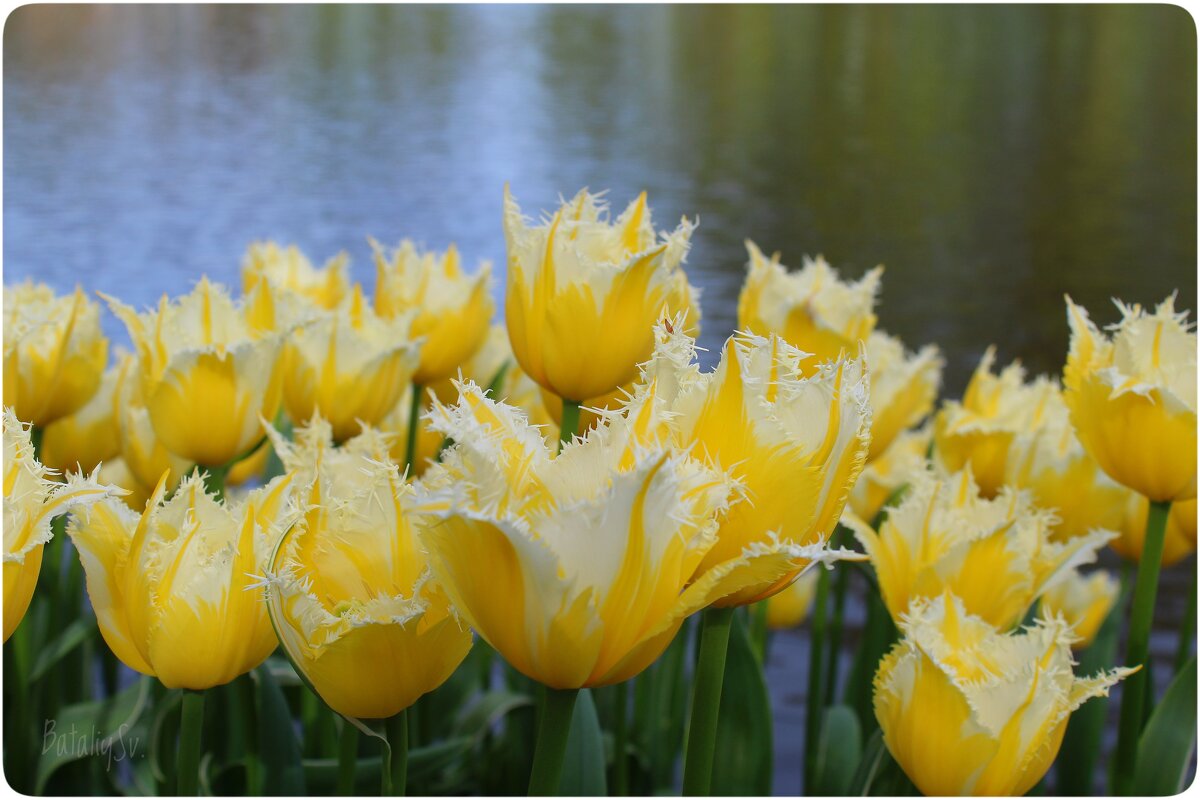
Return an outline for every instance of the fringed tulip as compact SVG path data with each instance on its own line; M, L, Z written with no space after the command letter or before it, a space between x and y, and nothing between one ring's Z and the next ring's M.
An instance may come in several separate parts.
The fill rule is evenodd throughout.
M873 521L890 498L895 501L897 493L907 485L914 475L922 473L926 467L926 457L932 437L931 426L927 424L921 428L900 434L882 456L868 462L850 491L848 503L852 512L864 521Z
M48 467L61 472L74 471L89 473L102 463L120 455L120 442L115 418L117 386L122 375L121 364L110 366L104 374L97 390L90 400L76 411L49 424L43 429L40 451L41 461Z
M1039 606L1041 613L1048 617L1061 616L1068 623L1076 640L1072 644L1073 649L1084 649L1092 643L1101 626L1116 603L1120 593L1120 582L1107 571L1097 570L1085 576L1074 569L1041 596Z
M897 437L920 423L931 411L938 392L944 363L936 346L927 346L914 353L907 352L900 340L881 331L873 331L866 340L865 352L870 388L870 401L872 410L871 445L868 455L868 463L884 456ZM797 344L803 351L803 345Z
M316 268L304 254L294 245L283 247L272 241L252 243L247 250L242 266L242 294L249 296L256 291L261 283L267 283L275 290L281 290L299 295L319 308L330 310L337 308L349 294L348 255L340 253L329 259L322 268Z

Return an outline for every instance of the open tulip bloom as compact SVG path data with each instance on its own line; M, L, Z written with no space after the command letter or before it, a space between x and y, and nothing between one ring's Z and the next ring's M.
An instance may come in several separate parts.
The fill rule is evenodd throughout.
M348 273L349 259L345 253L339 253L328 260L323 267L318 268L294 245L282 247L273 241L252 243L248 248L242 263L242 294L249 296L259 290L262 284L267 284L271 293L286 292L298 295L318 308L332 310L340 306L351 290Z

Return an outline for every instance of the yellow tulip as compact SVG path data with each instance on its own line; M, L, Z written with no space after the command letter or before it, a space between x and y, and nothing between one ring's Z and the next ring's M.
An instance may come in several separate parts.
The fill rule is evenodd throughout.
M292 421L305 422L317 413L330 422L336 441L343 441L358 433L361 423L375 425L395 408L417 367L420 345L411 336L411 314L385 319L364 307L360 289L356 286L349 304L345 308L330 312L294 331L287 340L284 352L285 363L283 388L284 404Z
M273 433L272 439L285 466L296 479L295 492L304 512L277 547L269 571L268 606L280 641L295 666L335 712L354 718L389 718L411 705L422 695L441 685L462 661L471 647L471 632L459 622L437 585L429 581L427 560L416 540L410 488L388 456L388 438L370 428L336 448L330 425L319 418L297 432L294 444ZM386 680L363 680L366 674L387 675Z
M1061 391L1051 384L1043 396L1044 402L1038 423L1029 430L1017 433L1006 458L1006 483L1015 487L1029 489L1037 506L1055 511L1056 518L1052 527L1052 538L1059 540L1085 534L1096 528L1118 530L1124 517L1129 491L1108 478L1080 444L1070 423L1068 411Z
M270 284L273 288L300 295L320 308L331 310L337 308L349 293L348 257L344 252L331 257L320 270L294 245L283 247L272 241L252 243L247 250L242 266L242 287L244 295L251 295L263 283Z
M814 599L819 576L817 570L811 570L800 577L786 588L767 599L767 609L766 624L771 629L785 629L797 627L807 618Z
M1008 456L1017 435L1031 431L1041 424L1042 411L1056 388L1052 381L1042 376L1029 383L1024 382L1025 372L1019 362L1013 362L997 376L991 372L995 357L995 348L988 348L970 381L961 401L946 401L934 418L934 457L947 471L956 472L969 466L985 497L995 497L1006 480Z
M121 373L120 365L114 365L105 372L96 393L78 410L49 424L43 429L40 456L45 465L60 472L75 471L89 473L102 463L118 456L120 452L120 441L114 419L116 404L116 389Z
M913 476L903 500L889 514L877 532L851 516L844 520L854 531L873 563L886 607L897 621L917 598L933 598L948 590L960 597L968 611L1001 629L1018 624L1037 597L1071 568L1094 560L1096 551L1115 535L1108 531L1096 531L1061 542L1050 540L1052 513L1033 506L1029 493L1005 488L993 499L982 498L969 470L944 478L927 471Z
M158 678L166 687L201 690L224 684L262 663L277 644L260 594L254 591L256 578L289 518L289 477L284 476L249 494L243 504L225 505L206 493L197 471L183 480L171 498L165 501L165 474L140 516L117 500L105 500L73 515L67 530L78 551L85 571L88 594L103 636L113 653L132 670Z
M1021 796L1041 779L1057 755L1070 715L1091 697L1107 696L1109 688L1136 670L1119 668L1084 678L1073 675L1069 645L1073 637L1067 624L1059 619L1041 621L1018 633L1000 633L980 618L968 614L960 600L948 594L916 605L899 623L904 637L883 659L874 679L874 707L888 750L919 790L925 795Z
M1119 581L1105 570L1097 570L1085 577L1074 569L1058 583L1043 594L1039 601L1039 608L1044 617L1062 616L1070 626L1077 641L1072 642L1072 648L1083 649L1090 645L1119 597L1120 591Z
M721 518L717 542L703 557L702 572L734 561L749 548L763 556L772 551L783 569L776 578L754 584L715 603L722 607L757 602L786 587L808 563L791 555L793 547L823 547L840 517L851 487L862 470L870 443L870 409L862 356L824 363L811 376L804 377L801 364L807 355L773 334L769 339L747 333L729 338L715 372L701 374L695 360L695 342L674 324L658 325L656 350L643 369L640 384L625 411L644 441L668 443L705 460L713 468L730 468L744 497Z
M1121 322L1112 327L1112 337L1106 336L1090 321L1086 310L1067 299L1068 320L1071 330L1071 346L1064 372L1065 397L1076 432L1084 448L1114 480L1157 502L1185 500L1197 497L1197 409L1196 335L1187 322L1187 312L1175 313L1173 294L1150 315L1137 305L1118 304L1122 314Z
M944 363L936 346L927 346L914 353L908 353L900 340L881 331L874 331L867 337L865 349L870 387L870 399L872 411L871 446L868 455L868 463L882 457L900 434L920 423L931 411L938 392Z
M101 330L98 305L86 297L78 286L72 295L59 296L48 286L27 281L17 285L4 287L4 363L3 404L12 408L18 419L43 427L82 408L98 389L105 369L108 343Z
M751 547L736 562L698 575L700 564L716 543L716 515L724 511L735 485L728 476L670 449L642 445L625 416L614 416L603 426L555 452L518 409L490 400L475 384L465 384L457 406L433 405L434 426L456 443L417 485L429 521L419 533L435 572L457 610L516 670L554 689L570 689L619 683L639 673L664 651L686 616L762 577L777 579L776 564ZM827 551L808 547L796 557L828 558Z
M1196 499L1172 504L1167 520L1160 563L1161 567L1168 567L1182 560L1196 550ZM1149 502L1146 497L1135 492L1127 492L1122 520L1117 528L1118 535L1110 544L1113 550L1129 561L1140 562L1145 539L1149 506Z
M148 488L137 479L121 457L106 461L100 465L98 472L98 480L103 484L118 487L125 491L120 497L130 509L140 513L145 507L152 493L152 487Z
M926 456L932 436L931 428L928 424L919 429L901 433L880 457L869 461L850 491L849 505L854 514L864 521L873 521L887 501L909 482L913 475L923 472L926 467Z
M748 274L739 297L738 322L741 329L764 336L774 333L780 335L790 344L816 357L804 365L805 374L811 374L820 363L838 358L841 353L857 353L860 341L866 341L874 329L877 318L873 310L883 271L882 266L870 270L856 283L841 282L837 272L820 256L815 260L806 258L801 269L790 274L780 261L780 254L775 253L768 259L754 243L748 240L745 244L749 254Z
M143 501L136 509L140 509L163 474L168 472L167 491L172 491L190 468L191 463L170 453L156 435L143 395L143 386L136 357L126 352L117 365L117 384L114 390L114 428L119 442L120 456L140 490L127 486L134 494L143 496Z
M245 454L265 436L261 420L274 418L280 403L281 370L279 357L283 333L256 333L245 302L234 303L222 287L202 278L192 292L171 303L164 295L157 309L140 314L113 298L106 298L115 314L124 322L136 347L144 401L156 436L174 456L208 467L220 467Z
M449 378L482 346L488 333L494 309L491 293L491 265L484 261L474 276L463 273L457 248L452 244L443 254L420 253L411 241L403 240L389 259L380 245L372 240L377 270L375 294L375 310L380 316L387 319L413 312L411 334L413 338L424 338L419 363L412 380L422 385Z
M638 364L648 358L654 343L653 325L665 314L680 312L693 294L682 289L687 279L680 276L694 225L684 219L674 233L658 235L653 228L643 192L614 223L607 222L607 209L599 197L582 190L542 225L529 225L506 187L504 203L504 223L508 256L506 322L516 361L535 382L560 397L577 403L600 397L637 378Z
M79 473L68 474L63 483L50 479L51 471L36 460L28 426L18 420L11 408L5 408L3 419L4 518L3 591L3 640L7 641L24 617L32 598L39 576L44 546L52 537L51 522L54 517L118 493L116 487L99 485L95 472L89 478Z

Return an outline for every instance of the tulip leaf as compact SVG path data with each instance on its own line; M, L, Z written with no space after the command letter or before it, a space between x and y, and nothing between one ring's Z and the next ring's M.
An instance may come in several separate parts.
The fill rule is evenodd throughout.
M919 793L892 757L883 738L882 732L877 726L863 749L863 754L845 793L849 796L911 796Z
M270 777L262 787L267 795L302 795L306 793L301 748L295 732L292 715L282 690L269 669L261 665L252 672L257 686L259 753L263 769L263 774Z
M559 791L561 796L603 796L607 794L606 779L606 762L603 736L591 690L582 688L578 693L567 738L566 751Z
M435 776L443 769L469 752L472 742L471 737L457 737L428 746L409 750L407 767L409 779L427 779ZM302 765L310 797L332 794L337 784L338 772L338 760L333 758L303 759ZM357 758L355 774L355 788L357 793L367 795L378 793L381 777L380 772L382 759L380 755Z
M1134 794L1150 796L1164 796L1178 794L1183 790L1196 744L1197 730L1197 674L1196 659L1194 655L1173 679L1142 733L1139 740L1137 765L1133 783Z
M85 702L62 708L54 719L47 721L40 733L42 738L37 768L35 795L44 794L48 781L58 769L74 761L93 756L110 763L135 757L144 749L145 743L131 740L127 734L139 718L150 707L151 681L147 678L142 678L121 692L103 700Z
M96 629L96 623L94 617L88 614L69 625L51 642L40 650L33 667L29 678L31 682L39 680L43 676L66 656L86 641Z
M1071 715L1059 754L1054 766L1056 782L1054 788L1060 796L1090 796L1094 794L1097 762L1101 747L1101 738L1105 724L1109 703L1107 697L1097 697L1088 701ZM1076 674L1091 675L1113 666L1116 656L1118 635L1123 615L1114 611L1105 620L1092 643L1080 653Z
M459 736L466 736L477 739L483 736L498 722L510 712L518 708L533 705L533 700L528 695L502 690L489 692L481 696L472 704L463 708L453 725L453 732Z
M644 765L650 784L645 793L654 793L671 790L674 777L674 769L682 744L686 703L690 683L684 668L687 660L689 635L693 622L687 620L671 643L655 663L638 677L635 685L634 712L634 723L630 732L635 746L636 762Z
M770 795L773 775L773 740L771 707L762 667L754 651L745 626L740 617L735 616L731 627L717 729L716 752L719 756L714 759L711 788L713 795Z
M806 786L806 794L815 795L846 796L856 768L862 758L861 728L855 711L846 705L835 705L826 709L822 719L815 760L814 783L810 791Z

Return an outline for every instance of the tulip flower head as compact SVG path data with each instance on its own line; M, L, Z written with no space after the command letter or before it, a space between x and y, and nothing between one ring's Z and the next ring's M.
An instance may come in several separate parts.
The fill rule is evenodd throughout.
M12 408L19 420L41 427L73 413L85 405L98 389L106 366L108 343L101 330L99 307L78 288L70 295L59 296L48 286L27 281L15 286L4 286L4 363L3 404Z
M380 317L387 319L412 313L411 336L424 339L413 381L423 385L450 378L483 344L487 336L494 308L491 296L491 265L485 261L474 275L464 273L456 246L452 245L443 253L419 252L411 241L405 239L389 257L378 243L372 240L377 271L375 294L375 308Z
M170 499L166 499L166 475L160 480L142 514L138 515L117 499L105 499L74 515L67 529L84 565L88 594L103 636L113 653L132 670L156 677L167 687L201 690L224 684L258 666L277 645L260 592L250 591L287 519L290 478L285 475L250 493L243 503L227 505L206 493L198 470L183 480Z
M1160 566L1165 567L1172 566L1196 551L1197 510L1196 499L1172 504L1166 523ZM1119 555L1130 562L1140 562L1144 548L1149 508L1149 501L1144 496L1130 490L1126 495L1123 517L1116 529L1118 534L1109 545Z
M295 444L272 432L272 440L287 469L295 476L297 497L303 512L276 549L269 570L268 605L280 641L297 669L335 712L354 718L388 718L445 682L471 648L471 634L451 610L442 591L430 579L426 558L418 545L411 508L412 490L388 456L389 439L371 428L336 448L330 425L319 418L297 431ZM364 680L365 674L379 674L382 680Z
M360 288L356 285L347 305L338 310L327 312L297 329L289 336L284 350L285 374L283 385L284 404L292 420L305 421L318 414L329 421L336 441L344 441L360 431L360 423L377 424L396 407L417 368L422 342L413 340L411 331L412 313L385 319L379 317L364 304Z
M996 357L994 348L988 348L970 381L961 401L946 401L934 419L935 458L951 473L969 467L985 497L995 497L1006 480L1008 454L1018 434L1029 432L1042 424L1045 409L1056 388L1051 380L1040 376L1030 383L1024 382L1025 372L1019 362L1013 362L997 375L991 371Z
M143 386L136 357L127 353L122 355L117 367L117 384L114 390L114 431L118 440L121 457L138 488L126 486L143 497L143 505L164 473L169 472L166 486L168 492L172 491L191 467L191 463L171 453L158 438L143 397Z
M872 409L871 446L868 455L868 462L881 458L900 434L920 423L931 411L938 392L944 363L936 346L927 346L914 353L907 352L900 340L881 331L874 331L866 339L865 349L870 389L870 401Z
M261 419L273 419L280 404L282 370L278 367L283 333L258 333L250 321L249 304L233 301L222 287L202 278L191 293L170 302L164 295L157 309L140 313L112 298L106 298L115 314L124 322L136 347L143 399L157 438L176 457L208 467L222 467L253 448L264 436Z
M1086 648L1092 643L1101 626L1116 603L1120 593L1120 582L1106 570L1097 570L1086 576L1073 569L1060 581L1044 593L1039 600L1039 607L1043 616L1050 617L1059 616L1066 620L1077 640L1071 646L1076 649Z
M1050 540L1053 513L1035 507L1028 492L1004 488L994 499L983 498L969 470L943 478L928 471L913 476L903 500L891 510L877 532L853 517L845 520L866 550L875 569L886 606L897 621L917 598L933 598L948 590L959 597L968 612L1003 630L1019 623L1036 598L1073 567L1094 560L1096 551L1116 534L1100 530L1059 542Z
M1185 500L1197 497L1196 457L1197 447L1197 345L1194 327L1187 322L1187 312L1176 313L1172 294L1150 314L1138 305L1117 304L1123 319L1111 327L1112 336L1104 335L1090 320L1086 310L1067 299L1068 319L1071 331L1071 346L1064 372L1065 398L1078 438L1086 450L1112 479L1157 502Z
M102 463L120 455L120 442L115 422L116 390L123 370L119 363L106 370L96 391L88 402L75 412L52 422L43 429L40 456L45 465L60 472L73 471L89 473Z
M675 314L691 303L694 295L681 271L695 225L684 219L671 234L656 234L643 193L612 224L607 221L607 208L600 197L584 190L557 210L549 220L537 226L528 223L506 187L504 207L504 224L508 254L506 317L509 336L517 362L534 381L560 397L576 402L601 397L638 377L638 364L649 356L654 344L653 325L665 314Z
M888 750L919 790L926 795L1022 796L1042 778L1058 753L1070 715L1090 698L1107 695L1110 687L1137 670L1119 667L1084 679L1073 674L1070 647L1073 638L1069 624L1058 618L1043 620L1017 633L1001 633L981 619L968 613L959 599L948 593L918 603L898 621L904 638L883 658L874 680L874 707Z
M896 494L908 484L912 477L926 471L926 458L932 438L931 426L927 423L922 428L901 433L887 450L878 458L869 461L852 487L849 498L849 507L863 521L873 521L889 500L898 501Z
M740 329L763 336L777 334L790 344L816 356L804 365L805 374L811 374L820 363L838 358L841 353L856 353L861 341L866 341L874 329L877 320L874 310L883 270L881 266L870 270L856 283L843 282L836 271L819 255L815 260L806 258L800 270L789 273L776 252L768 259L752 241L745 242L749 257L748 274L739 297L738 320Z
M330 259L319 269L294 245L283 247L272 241L252 243L247 250L242 265L242 294L249 296L256 292L262 283L269 284L273 292L282 291L299 295L319 308L330 310L337 308L349 294L348 256L341 252Z
M19 421L11 408L5 408L3 419L4 520L3 587L3 640L7 641L24 617L38 581L44 545L52 538L51 521L57 516L120 493L116 487L100 485L94 472L89 478L80 473L68 473L63 482L51 480L52 471L36 460L28 426Z

